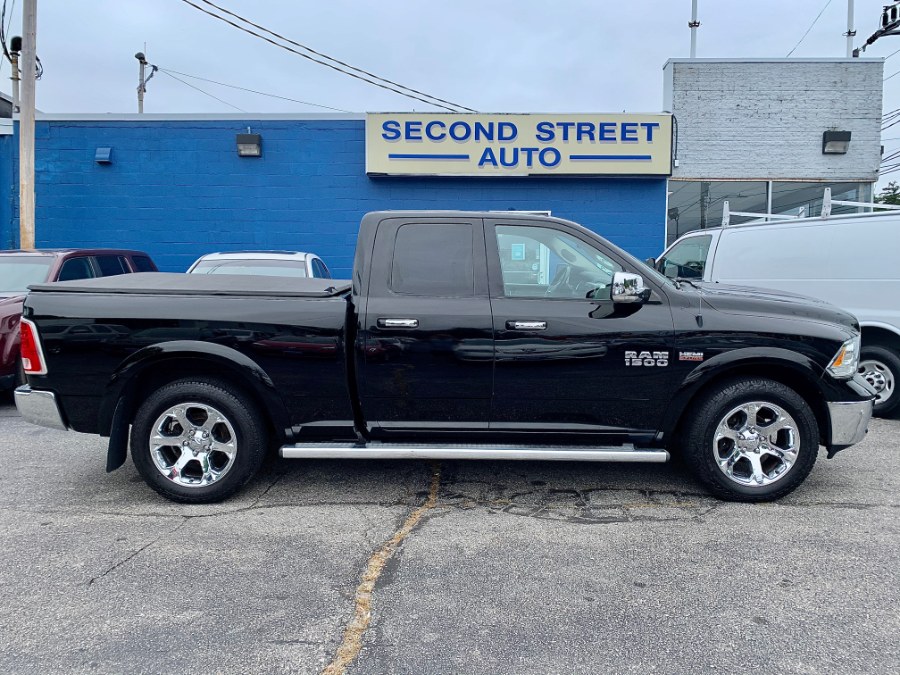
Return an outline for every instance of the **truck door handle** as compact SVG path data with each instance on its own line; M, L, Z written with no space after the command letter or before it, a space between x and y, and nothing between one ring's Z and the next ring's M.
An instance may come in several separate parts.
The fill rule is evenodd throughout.
M401 318L379 318L377 321L377 325L382 328L417 328L419 323L417 319Z
M506 322L507 329L514 330L530 330L534 331L539 330L546 330L547 326L547 321L515 321L511 320Z

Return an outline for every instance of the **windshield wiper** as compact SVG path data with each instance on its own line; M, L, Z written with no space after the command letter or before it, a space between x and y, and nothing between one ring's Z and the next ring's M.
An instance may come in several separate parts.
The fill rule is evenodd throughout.
M682 277L676 277L674 280L678 289L680 289L680 283L683 282L687 283L698 290L702 290L702 287L697 284L694 280L688 278Z

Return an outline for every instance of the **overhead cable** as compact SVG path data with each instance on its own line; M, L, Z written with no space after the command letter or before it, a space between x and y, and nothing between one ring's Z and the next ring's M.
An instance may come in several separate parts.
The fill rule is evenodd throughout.
M350 69L351 70L387 84L395 86L412 93L421 95L438 102L471 112L477 112L472 109L426 93L374 74L311 48L276 32L272 31L209 0L199 0L216 9L283 41L293 45L317 56Z
M349 113L349 111L328 106L270 93L263 92L222 82L161 67L159 67L160 72L168 73L172 73L193 79L202 81L238 90L297 103L332 110L338 112Z
M831 4L832 0L827 0L827 1L822 9L813 21L812 23L794 47L790 51L786 56L786 58L791 56L804 40L821 17L830 4Z
M401 85L392 86L390 81L380 78L362 75L346 70L342 67L330 62L288 46L236 23L227 18L198 5L191 0L183 0L181 1L208 15L271 44L308 60L359 80L378 87L450 112L469 111L475 111L460 105L448 102ZM241 21L247 21L240 16ZM270 31L266 31L276 36ZM403 89L395 88L399 86Z
M247 113L249 111L244 110L196 86L172 74L171 72L159 69L160 72L205 95L233 108L243 113Z

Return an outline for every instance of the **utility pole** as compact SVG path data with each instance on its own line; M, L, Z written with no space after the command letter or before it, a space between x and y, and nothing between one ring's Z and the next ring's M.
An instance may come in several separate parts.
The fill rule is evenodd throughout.
M846 57L849 58L853 57L853 40L856 34L854 27L854 0L848 0L848 7L847 30L845 34L847 38Z
M691 20L688 24L691 34L690 58L696 58L696 53L697 31L700 25L700 21L698 19L698 0L692 0L692 15Z
M12 82L13 113L19 112L20 99L19 84L20 80L19 71L19 58L22 47L22 38L19 36L13 36L10 40L10 57L12 73L10 78Z
M35 135L36 73L36 38L37 0L24 0L23 12L22 73L21 109L19 119L20 151L20 209L20 248L35 248L35 195L34 191L35 171Z
M141 114L145 111L143 110L144 94L146 90L145 71L148 62L147 62L143 52L139 52L135 54L135 58L139 61L139 84L137 89L138 103L138 113Z

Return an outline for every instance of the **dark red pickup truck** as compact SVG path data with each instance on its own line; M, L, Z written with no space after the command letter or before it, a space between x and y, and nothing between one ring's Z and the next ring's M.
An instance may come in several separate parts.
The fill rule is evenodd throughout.
M0 251L0 391L12 388L15 384L25 382L19 363L19 322L28 285L40 283L111 276L136 272L150 272L157 271L156 265L146 253L128 250L106 249L41 249Z

